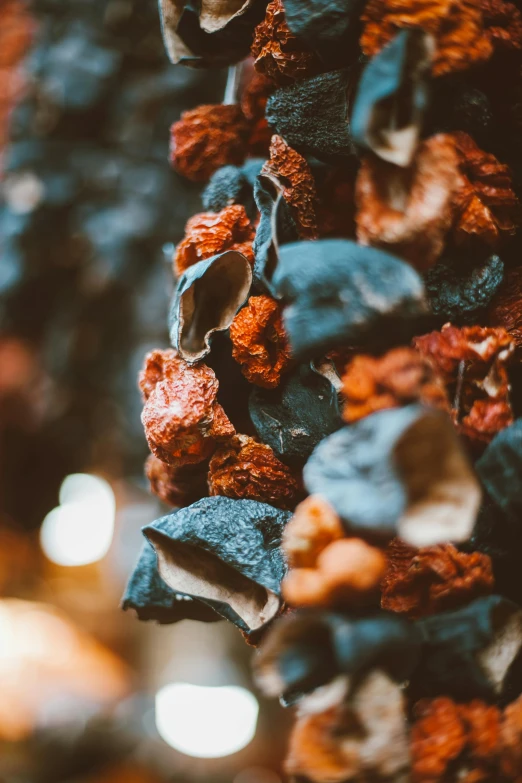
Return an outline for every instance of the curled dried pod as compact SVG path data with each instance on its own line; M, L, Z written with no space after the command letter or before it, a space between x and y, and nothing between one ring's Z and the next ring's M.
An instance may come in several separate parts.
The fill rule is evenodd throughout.
M337 390L331 379L322 375L308 364L303 364L284 375L279 386L275 389L264 389L257 387L252 390L249 401L249 410L252 422L261 441L271 446L276 456L286 463L293 466L302 466L318 443L327 435L338 429L342 424L339 409Z
M187 222L184 239L177 245L174 260L174 268L177 276L181 275L187 268L201 261L232 249L245 256L249 261L253 262L253 255L252 244L255 234L255 230L248 217L243 205L232 205L225 208L216 214L212 213L203 213L195 215Z
M135 611L139 619L143 621L153 621L164 624L169 624L185 619L192 619L205 622L214 622L222 619L211 606L180 592L173 590L164 582L159 573L156 554L149 543L145 541L137 562L127 584L122 600L122 607L125 611L131 609Z
M197 263L187 268L179 280L172 302L169 318L170 337L172 344L182 358L189 362L197 362L210 352L212 335L229 328L238 310L247 298L252 282L252 271L248 259L239 252L230 250Z
M499 432L488 446L476 464L476 470L489 495L502 510L514 529L519 529L522 516L522 419L518 419L510 426Z
M433 38L420 29L402 31L373 58L363 71L355 99L351 116L351 131L354 142L365 149L369 150L387 162L406 167L411 164L416 150L428 101L428 84L434 47Z
M309 492L323 495L345 523L349 531L372 538L390 539L396 534L414 546L426 546L448 541L464 541L470 536L480 504L480 487L457 438L450 420L443 412L417 405L378 412L342 429L325 439L315 450L304 468L304 482Z
M426 311L422 282L414 270L400 259L376 249L362 246L348 240L323 239L313 242L299 242L286 245L279 249L279 262L273 274L273 286L286 305L283 315L284 325L289 338L292 353L297 359L319 355L340 345L383 345L409 338Z
M217 400L218 382L212 369L202 364L189 366L172 350L157 350L148 354L140 377L140 387L146 399L142 414L142 421L149 446L154 455L167 464L174 467L198 464L208 459L215 448L217 440L231 437L236 432Z
M239 435L217 448L209 463L208 482L210 495L220 495L232 498L248 499L270 504L278 508L289 509L295 506L300 493L300 485L292 471L284 464L277 459L269 446L258 442L247 435Z
M241 166L227 165L220 168L212 175L202 195L202 202L205 210L212 212L217 212L235 204L239 204L243 206L250 220L254 220L257 216L257 208L253 196L254 185L264 163L264 159L258 158L250 158Z
M284 560L279 546L283 528L290 514L266 504L248 500L236 500L215 495L160 519L142 530L157 553L160 576L170 588L209 603L216 611L248 634L258 631L276 615L280 607L280 583L285 571Z
M194 465L173 466L163 462L154 455L149 455L145 465L145 473L150 483L151 492L161 499L165 504L177 507L193 503L208 494L207 479L207 467L205 462Z
M332 508L321 496L310 495L297 506L292 517L289 521L284 530L282 547L291 568L308 568L312 569L316 566L318 555L331 543L344 537L344 530L339 518Z
M458 259L446 261L442 260L429 270L425 278L425 287L431 310L436 315L456 323L467 323L475 318L480 311L485 309L494 297L502 284L504 277L504 265L501 259L496 255L492 255L482 263L474 266L471 270L467 268L461 269ZM497 326L505 326L498 322Z
M264 388L274 388L278 386L282 375L287 369L291 358L288 344L282 323L281 306L277 301L267 296L255 296L249 298L247 305L239 311L230 327L230 336L232 343L232 355L241 366L242 373L249 382Z

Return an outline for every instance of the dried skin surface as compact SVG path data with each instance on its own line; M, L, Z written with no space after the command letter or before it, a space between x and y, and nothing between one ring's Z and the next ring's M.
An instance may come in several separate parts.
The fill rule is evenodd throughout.
M236 316L230 328L230 335L233 347L232 352L233 358L240 364L243 375L249 382L264 388L274 388L278 386L282 375L289 365L290 359L290 349L283 326L280 303L263 295L250 298L247 304Z
M483 13L484 24L496 50L515 51L520 51L522 48L522 14L515 4L504 0L480 0L479 5Z
M449 405L443 381L437 375L432 364L416 350L409 348L395 348L378 359L368 355L356 355L348 365L343 378L343 393L346 401L342 417L349 423L356 421L377 411L402 406L416 401L449 411Z
M516 701L506 707L502 719L500 730L501 754L501 770L508 778L519 782L522 777L522 697L519 697Z
M225 104L203 105L183 113L180 120L171 126L171 139L170 160L174 168L181 174L191 180L202 182L208 180L217 169L227 164L241 165L245 157L249 131L249 125L238 106Z
M209 464L208 483L210 495L221 495L232 498L253 500L269 504L282 509L289 509L294 507L300 492L300 486L291 470L277 459L270 447L244 435L239 435L216 450Z
M272 133L265 116L266 106L268 98L274 91L274 84L270 79L257 71L253 71L252 76L241 95L240 102L242 112L250 124L250 133L248 141L248 148L251 155L267 157L271 139Z
M419 270L426 270L436 261L444 248L446 236L452 226L454 211L454 200L461 184L459 175L458 158L452 138L447 134L439 134L425 141L419 146L412 166L405 170L371 155L364 158L357 177L356 188L356 213L357 238L361 244L383 248L408 261Z
M520 205L513 189L510 167L499 162L495 156L481 150L470 136L462 132L452 134L459 159L459 167L462 177L462 182L455 199L456 218L453 231L455 240L458 244L469 244L474 238L492 247L496 247L503 238L515 234L520 221Z
M140 377L140 387L145 399L142 421L149 446L154 455L167 464L175 467L199 463L208 458L215 448L216 441L234 436L234 429L217 400L218 382L213 371L204 364L188 365L180 359L174 350L156 350L147 355Z
M272 0L267 7L265 19L256 28L251 51L255 61L255 68L279 85L289 84L295 81L320 73L321 67L317 57L303 42L291 33L287 25L282 0Z
M488 320L491 326L504 328L508 332L516 347L517 357L522 353L522 267L517 267L508 271L500 289L492 301L488 313Z
M510 403L510 389L507 368L514 346L510 336L503 328L489 328L476 326L460 328L447 324L440 330L414 339L414 346L433 363L444 379L452 405L452 416L459 432L472 441L487 443L502 429L514 421Z
M415 549L394 538L387 550L388 567L381 585L382 594L381 605L384 609L405 614L413 618L460 607L472 600L492 592L494 581L490 557L477 552L467 554L459 552L452 544L442 544L437 546Z
M205 462L194 466L190 465L178 467L166 464L151 454L145 464L145 473L150 483L150 488L153 493L168 505L179 507L189 505L205 496L208 492L207 487L207 467Z
M281 136L274 135L271 140L269 161L263 166L262 173L271 174L279 180L284 188L283 196L290 208L300 236L309 239L318 238L316 212L317 198L314 179L306 159L287 144Z
M433 63L433 72L436 76L466 69L489 59L494 51L494 35L484 28L484 17L480 3L475 0L369 0L362 17L364 27L361 39L361 46L365 54L372 56L381 50L396 34L397 29L421 28L435 36L436 50Z
M233 250L241 253L253 263L254 257L252 247L255 231L242 205L232 205L216 213L200 213L189 219L186 226L185 237L176 249L174 260L175 270L178 276L189 267L202 260L228 250Z
M340 519L328 503L319 496L310 495L296 507L294 514L284 529L282 547L291 568L308 568L312 569L316 566L319 555L329 544L344 537L344 531Z

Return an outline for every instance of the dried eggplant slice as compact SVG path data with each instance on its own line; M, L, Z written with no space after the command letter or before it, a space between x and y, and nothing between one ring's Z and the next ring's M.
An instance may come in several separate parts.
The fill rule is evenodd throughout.
M518 419L510 426L501 431L492 441L476 464L476 469L481 480L490 496L503 511L514 530L520 530L522 517L522 419Z
M241 204L245 209L250 220L254 221L257 216L257 209L254 199L253 189L258 176L265 161L260 158L253 158L247 160L242 166L226 165L217 170L212 176L202 195L202 201L205 211L218 212L234 204Z
M350 122L352 137L355 143L386 161L402 167L408 167L412 162L421 132L424 115L428 105L428 86L434 49L434 38L421 30L403 30L369 62L362 75L355 100Z
M378 412L326 438L315 450L304 469L305 486L311 494L321 494L332 506L350 530L367 537L385 540L397 535L413 546L428 546L449 541L464 541L471 535L480 504L480 487L459 442L450 419L442 412L419 405L409 406Z
M185 594L175 591L168 587L159 574L156 554L149 543L145 542L136 565L128 582L122 601L122 609L127 610L132 609L136 611L139 619L144 621L151 620L163 624L173 623L185 619L191 619L206 622L214 622L222 619L212 608L204 603Z
M237 500L215 495L160 519L142 530L157 553L160 575L171 589L205 601L210 601L219 613L247 633L258 631L276 615L281 605L280 584L285 572L285 564L280 545L282 531L291 514L266 504L248 500Z
M430 306L435 315L439 316L445 322L449 320L454 324L472 323L479 311L484 309L490 302L501 285L504 278L504 265L501 259L496 255L492 255L480 265L474 266L471 270L459 268L457 259L454 264L441 261L429 270L425 278L426 291Z
M241 305L246 301L252 282L252 271L248 259L237 251L225 251L225 252L199 262L189 267L180 278L172 302L169 318L170 335L172 344L182 358L189 362L197 362L210 352L210 342L213 334L228 329Z
M273 285L276 292L288 305L284 311L284 323L290 342L293 356L298 359L320 355L340 345L364 346L369 343L375 348L411 339L412 333L419 328L428 311L421 279L412 267L394 256L378 249L362 246L348 240L335 239L289 243L279 249L279 261L273 275Z
M412 680L411 688L416 697L434 696L444 693L455 699L465 701L475 698L500 702L517 697L522 689L521 669L520 664L522 649L522 611L518 605L497 595L493 595L472 601L468 606L453 612L447 612L419 620L417 624L423 636L423 651L420 664Z
M366 670L376 667L385 671L396 680L401 681L410 676L418 662L422 637L418 627L396 614L381 612L362 618L353 617L349 615L309 611L300 611L279 621L268 634L255 664L256 681L268 696L281 696L286 705L294 703L304 695L329 682L340 674L355 676Z

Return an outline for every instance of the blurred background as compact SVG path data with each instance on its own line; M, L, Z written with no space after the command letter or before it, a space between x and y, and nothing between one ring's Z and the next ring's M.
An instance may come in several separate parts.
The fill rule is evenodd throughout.
M252 683L249 670L251 651L235 629L222 623L202 625L187 621L171 627L140 623L132 612L122 613L118 603L140 547L140 528L164 511L148 491L142 471L147 451L139 417L141 405L135 378L148 349L167 346L166 315L172 286L171 255L189 217L200 210L199 189L174 174L167 164L169 126L188 107L221 100L227 74L171 66L164 55L155 0L0 0L0 783L153 783L157 781L194 781L242 783L279 783L286 728L285 716L277 704L263 702Z

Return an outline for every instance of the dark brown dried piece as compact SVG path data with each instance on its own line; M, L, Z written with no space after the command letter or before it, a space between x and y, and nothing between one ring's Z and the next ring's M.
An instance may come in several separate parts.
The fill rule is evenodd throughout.
M332 236L354 239L356 230L355 223L355 174L337 167L330 168L326 175L316 183L318 202L316 209L319 238Z
M168 505L178 507L189 505L208 494L207 479L207 468L206 463L191 465L174 466L166 464L151 453L145 464L145 473L150 483L150 488L153 493Z
M242 373L249 382L264 388L274 388L278 386L282 375L289 365L290 359L290 351L283 325L281 307L276 300L264 295L250 298L247 304L236 316L230 328L230 335L233 347L232 352L233 357L241 366Z
M183 113L180 120L171 126L171 144L170 159L173 166L179 173L194 181L207 181L219 167L228 164L240 165L245 158L250 130L249 125L238 106L229 104L217 104L213 105L203 105Z
M284 85L316 74L321 71L321 64L314 52L309 49L303 41L291 33L286 22L284 10L281 0L272 0L267 7L265 19L256 27L251 51L255 59L255 68L270 78L278 85Z
M305 158L289 146L281 136L275 135L271 139L270 152L270 158L263 167L262 174L271 175L277 178L283 186L283 197L289 206L300 237L308 239L313 239L318 237L316 210L317 199L313 175Z
M435 263L444 248L446 236L452 225L454 213L454 201L461 185L458 166L458 159L452 137L448 134L439 134L424 141L419 147L411 167L402 168L369 154L363 159L356 182L357 226L357 238L361 244L383 248L408 261L419 270L425 270Z
M433 65L433 72L436 76L466 69L473 65L487 61L494 51L493 41L495 36L484 28L484 17L479 3L474 0L369 0L362 16L364 27L361 39L361 46L365 54L372 56L382 49L393 37L398 29L420 27L435 37L436 49Z
M159 459L171 466L179 466L199 463L209 458L216 446L216 441L234 436L234 429L222 408L217 402L218 381L212 369L203 364L189 365L179 358L174 350L155 350L147 355L140 377L140 387L145 399L142 420L150 449Z
M294 507L300 492L300 485L292 471L276 458L271 448L245 435L239 435L217 449L209 463L208 484L211 496L218 495L234 498L252 500L267 503L278 508L289 509Z
M285 527L282 546L291 567L296 568L315 568L319 554L330 544L344 537L345 533L339 517L327 502L320 495L310 495L296 507L294 514Z
M211 257L227 250L234 250L241 253L253 263L254 257L252 247L255 231L242 205L230 205L217 213L200 213L190 218L186 225L184 238L176 249L174 260L175 271L179 276L186 269L199 261Z
M272 135L272 131L265 116L267 100L274 90L274 83L263 74L253 70L251 77L241 94L240 105L245 118L249 121L251 128L248 143L248 147L250 155L267 157Z
M500 727L501 757L501 771L511 780L520 781L522 774L522 696L505 708Z
M478 239L492 247L496 247L503 238L515 234L520 221L520 204L513 189L511 173L508 165L499 162L495 156L480 149L468 134L461 132L451 133L459 159L459 168L462 176L459 188L455 198L456 217L453 231L455 240L459 244L468 244L474 239Z
M515 344L518 357L522 351L522 267L516 267L507 271L503 282L497 294L492 301L488 310L488 321L491 326L504 328L509 334Z
M406 614L413 618L460 607L472 600L491 592L494 581L490 557L479 552L465 553L459 552L451 543L417 549L409 546L398 539L394 539L387 548L388 568L381 585L382 595L381 607L385 609Z
M449 404L443 382L437 375L432 364L416 350L404 347L398 347L378 358L368 355L357 355L350 362L343 377L343 393L346 401L342 417L349 423L356 421L379 410L396 407L418 401L445 410L449 410Z
M441 330L413 339L414 346L425 356L431 360L443 377L452 403L452 416L458 431L472 441L487 443L502 429L514 421L510 403L510 389L507 366L513 352L514 344L509 334L503 328L489 328L476 326L460 328L447 324Z
M495 50L518 51L522 50L522 15L520 11L514 3L503 0L480 0L479 5L483 13L484 25L493 43Z

